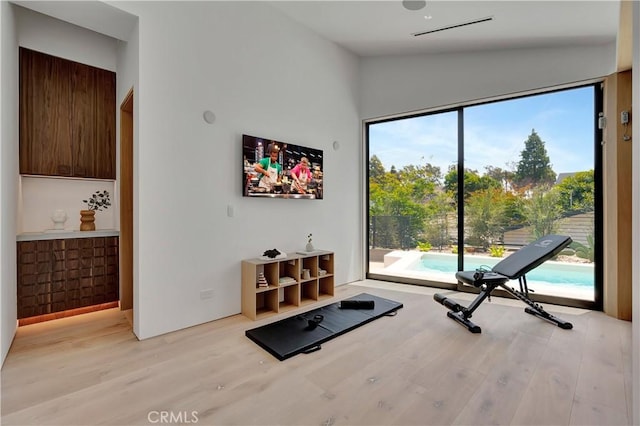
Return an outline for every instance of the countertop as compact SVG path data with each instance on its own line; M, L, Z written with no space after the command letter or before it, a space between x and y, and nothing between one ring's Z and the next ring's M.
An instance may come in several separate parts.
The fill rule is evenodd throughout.
M101 230L91 231L67 230L55 230L40 232L27 232L16 235L17 242L24 241L49 240L58 239L87 238L100 237L119 236L119 231L114 229L105 229Z

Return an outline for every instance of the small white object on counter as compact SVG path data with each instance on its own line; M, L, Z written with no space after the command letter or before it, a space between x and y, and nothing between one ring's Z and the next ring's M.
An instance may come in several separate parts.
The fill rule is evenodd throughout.
M68 217L66 212L62 209L58 209L54 211L50 217L51 219L54 223L54 230L65 230L64 225Z

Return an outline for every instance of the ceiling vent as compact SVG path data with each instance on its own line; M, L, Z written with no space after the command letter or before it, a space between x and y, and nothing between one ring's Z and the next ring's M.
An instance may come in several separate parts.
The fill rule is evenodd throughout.
M465 26L476 24L493 20L494 18L492 15L487 17L481 18L452 25L450 25L426 31L414 33L410 34L416 37L425 35L437 32L448 30Z

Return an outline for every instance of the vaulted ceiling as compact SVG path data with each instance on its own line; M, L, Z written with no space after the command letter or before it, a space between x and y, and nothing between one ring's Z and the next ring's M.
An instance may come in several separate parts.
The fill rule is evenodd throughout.
M620 1L579 1L574 0L556 1L485 1L481 0L467 1L395 1L269 1L273 6L304 26L360 56L434 53L574 45L605 44L616 40L620 17ZM417 37L412 34L430 32Z

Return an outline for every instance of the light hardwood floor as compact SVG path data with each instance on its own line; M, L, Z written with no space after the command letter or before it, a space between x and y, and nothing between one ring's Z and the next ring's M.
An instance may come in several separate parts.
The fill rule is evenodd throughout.
M472 319L483 328L481 334L472 334L446 316L446 309L432 300L432 294L443 290L373 281L366 281L337 287L334 301L364 292L399 301L405 304L396 317L384 317L323 344L320 351L279 361L244 336L244 331L309 308L254 322L238 315L139 342L133 335L123 313L115 309L20 328L2 370L2 425L94 425L140 425L161 424L161 411L174 423L208 425L511 425L626 425L631 424L630 391L631 324L596 312L545 305L546 309L575 324L573 330L563 330L523 312L524 303L496 298L482 304ZM465 303L474 295L452 293L453 297Z

